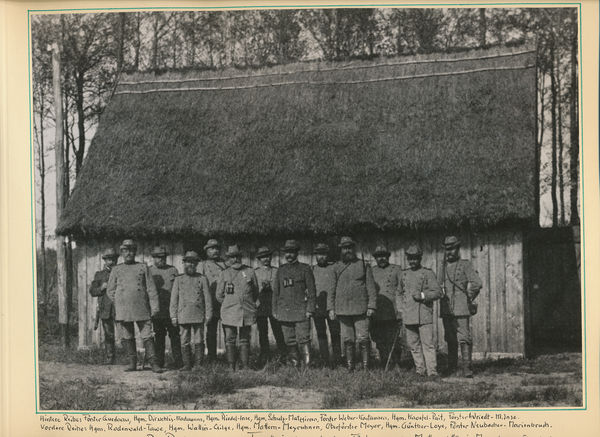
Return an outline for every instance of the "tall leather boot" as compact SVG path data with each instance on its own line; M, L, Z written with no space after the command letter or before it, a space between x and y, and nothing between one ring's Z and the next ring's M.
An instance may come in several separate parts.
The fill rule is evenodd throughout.
M165 336L159 335L155 337L154 341L155 347L156 363L159 368L163 368L165 361Z
M207 358L210 363L216 361L217 355L217 335L212 333L212 328L208 326L207 327L206 343L207 349ZM214 328L216 333L216 328Z
M458 364L458 343L448 343L447 346L448 346L447 369L447 374L450 375L456 372Z
M380 359L380 363L379 364L381 368L385 369L385 368L387 364L390 353L390 350L388 349L384 346L377 344L376 343L376 347L379 354ZM391 361L390 359L390 367L394 366L393 365L393 356Z
M300 367L300 357L297 343L296 345L292 345L288 346L288 362L287 360L288 365L295 367Z
M191 371L192 367L192 349L191 345L187 345L182 348L182 355L183 365L181 369L183 371Z
M362 365L362 369L365 371L369 370L370 356L370 341L367 340L360 343L361 351Z
M132 371L137 371L137 356L136 343L135 339L122 339L122 345L124 350L128 361L128 363L124 370L127 372Z
M204 356L204 351L205 347L204 343L200 343L198 344L194 344L193 351L193 366L194 370L196 370L200 368L203 362Z
M305 367L309 367L311 363L310 343L304 343L299 346L302 357L302 363Z
M464 343L460 344L462 359L461 369L462 371L462 376L466 378L473 378L473 373L471 368L472 354L472 345Z
M106 358L105 364L110 365L114 364L115 362L115 347L114 338L112 341L106 340L105 344Z
M226 355L228 364L233 372L236 368L237 351L237 347L234 345L230 345L226 344Z
M342 360L341 340L338 338L334 338L335 336L331 339L333 355L332 364L333 367L336 367L341 364Z
M174 361L174 369L178 369L182 368L184 364L182 357L181 340L179 336L174 336L176 337L171 338L171 353L173 357Z
M320 356L321 360L326 364L324 365L331 365L330 360L329 347L328 343L327 338L319 338L318 341Z
M250 346L251 345L247 343L243 343L241 344L240 345L240 361L241 363L240 368L243 369L250 369L249 364Z
M149 338L144 340L144 347L146 352L146 356L151 366L152 372L157 373L162 373L162 368L158 365L157 360L155 343L153 338Z
M354 341L349 341L345 342L345 350L346 356L347 370L350 372L354 371L355 364L355 345Z

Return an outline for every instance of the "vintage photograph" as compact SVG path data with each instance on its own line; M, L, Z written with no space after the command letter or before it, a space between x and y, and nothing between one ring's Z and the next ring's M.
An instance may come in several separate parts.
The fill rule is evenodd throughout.
M37 400L39 411L331 410L584 407L585 356L582 352L581 218L579 94L580 66L579 8L575 7L529 8L397 8L386 8L153 10L30 14L31 115L35 167Z

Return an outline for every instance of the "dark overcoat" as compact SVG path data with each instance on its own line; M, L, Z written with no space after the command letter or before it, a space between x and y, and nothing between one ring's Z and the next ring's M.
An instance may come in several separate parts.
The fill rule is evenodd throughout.
M99 308L99 314L101 319L115 319L115 310L112 302L106 293L107 289L102 289L102 284L107 284L109 279L111 270L107 268L96 272L90 287L89 292L92 296L97 297L97 304Z
M440 284L444 280L446 295L440 300L440 316L452 315L453 316L469 316L468 299L474 300L479 294L483 284L478 274L470 261L461 259L451 263L446 263L445 277L440 279Z
M316 300L315 280L311 269L309 265L297 261L291 264L285 264L279 267L273 286L273 314L279 321L286 322L300 322L307 319L306 314L315 312Z
M170 317L169 312L169 308L171 297L171 292L175 278L180 274L174 266L166 265L162 268L158 268L155 266L150 266L150 273L154 280L159 298L159 305L160 309L159 314L154 317L162 319Z
M259 304L257 310L257 317L263 317L272 316L272 288L278 268L272 266L268 267L261 265L254 269L256 275L259 288L259 296L258 300Z
M339 260L334 266L334 270L336 285L328 297L328 310L334 310L337 315L361 315L366 313L368 309L377 310L377 292L372 272L371 266L358 259L352 261L347 263Z
M333 264L329 264L324 267L317 265L312 266L312 269L315 281L316 295L316 308L314 318L322 318L327 317L327 302L328 296L335 285L335 276L333 270Z
M397 319L397 304L396 306L397 297L401 292L402 269L399 265L390 264L386 267L382 268L377 265L372 267L373 275L377 291L377 310L373 319L382 320L393 320Z

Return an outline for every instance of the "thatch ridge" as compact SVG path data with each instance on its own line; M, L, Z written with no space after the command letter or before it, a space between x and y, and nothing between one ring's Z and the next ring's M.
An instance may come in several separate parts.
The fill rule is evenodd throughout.
M120 83L102 119L57 231L78 236L197 234L331 233L360 228L390 229L463 225L484 226L533 218L534 211L535 87L534 51L518 48L478 52L480 59L462 54L420 56L406 62L356 61L340 64L319 63L286 65L235 78L232 71L207 71L165 75L161 78L178 82L154 82L150 74L133 74ZM184 80L197 78L216 83L226 76L228 88L211 85L200 93L180 89ZM291 72L302 68L309 81L287 86L273 86L281 77L272 73ZM170 91L141 94L121 94L127 91L149 91L157 89ZM384 81L385 77L407 77L400 81ZM459 74L472 70L482 70L472 74ZM378 68L353 68L370 65Z

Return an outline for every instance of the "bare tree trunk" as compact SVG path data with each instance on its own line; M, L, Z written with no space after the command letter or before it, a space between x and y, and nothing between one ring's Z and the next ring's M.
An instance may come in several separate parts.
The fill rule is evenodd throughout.
M86 145L85 129L84 100L84 73L79 73L75 76L76 88L76 105L78 121L78 129L79 133L78 140L78 148L74 147L75 161L75 174L78 176L82 166L83 162ZM68 147L67 149L67 156L68 154Z
M125 23L126 17L125 13L120 12L122 13L118 13L118 21L117 44L117 74L121 73L124 63L124 51L125 29Z
M46 268L46 247L45 242L46 238L45 219L46 208L45 191L45 179L46 175L45 158L44 154L45 150L44 137L44 100L45 98L43 86L41 86L40 94L40 109L39 113L40 121L40 136L38 154L39 158L38 163L38 168L40 179L40 213L41 217L40 222L40 236L41 266L41 282L43 299L42 316L46 317L49 297L48 294Z
M556 60L556 75L558 103L557 107L558 113L557 115L558 119L557 130L558 128L558 174L559 178L558 185L560 204L560 218L559 222L560 226L564 226L566 221L565 215L564 196L564 162L563 155L564 151L562 115L561 89L560 70L560 57L557 53Z
M552 216L552 227L558 227L558 210L557 187L557 109L556 80L554 68L555 64L555 42L553 40L550 52L551 62L550 72L551 84L551 118L552 140L552 154L551 163L552 167L551 182Z
M539 94L540 110L538 111L539 117L539 121L536 125L539 133L539 140L536 133L535 158L535 186L534 190L535 206L534 208L536 221L536 226L540 226L540 211L541 207L540 203L541 199L541 179L540 175L541 169L541 152L543 143L545 114L545 74L540 74L540 70L538 68L536 75L538 79L536 81L537 90Z
M140 12L136 12L136 37L134 47L135 47L134 66L135 71L139 70L140 53L141 47L141 23Z
M570 208L571 212L570 217L570 221L571 225L575 226L580 224L580 220L578 208L579 174L579 131L578 108L578 87L577 64L578 42L578 34L576 28L573 34L571 52L571 68L570 101Z

